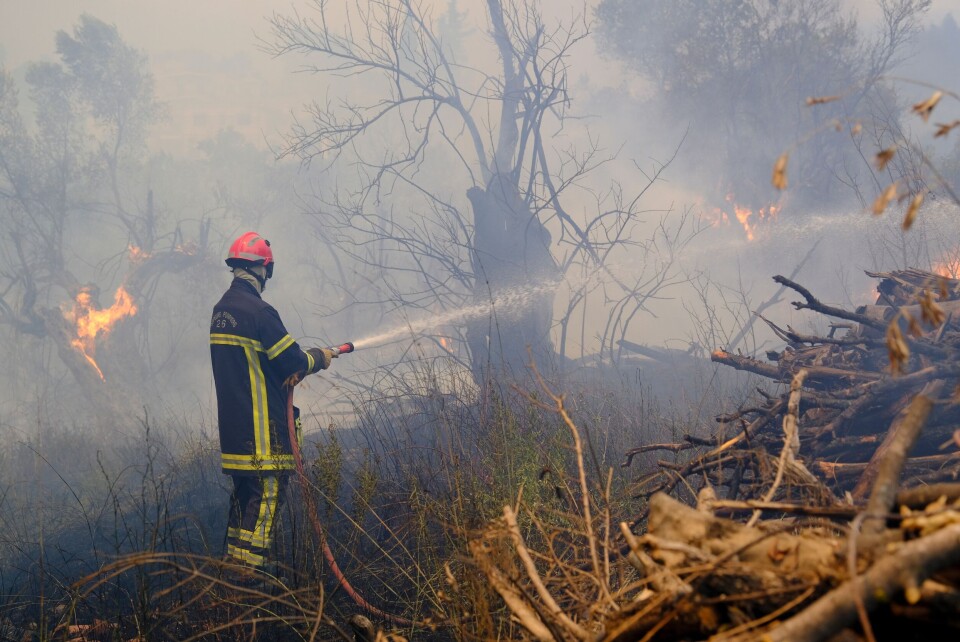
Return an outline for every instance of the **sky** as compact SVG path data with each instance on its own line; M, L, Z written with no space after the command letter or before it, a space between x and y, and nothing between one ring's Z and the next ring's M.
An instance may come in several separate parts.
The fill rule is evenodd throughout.
M71 30L84 12L116 26L124 40L147 53L155 77L158 96L167 103L169 119L155 130L152 145L171 152L188 153L195 150L197 138L221 127L233 127L253 139L272 140L290 123L290 111L324 93L320 78L293 74L297 61L292 58L273 59L258 49L258 38L269 38L267 18L273 10L285 12L294 7L302 10L310 4L302 0L279 3L262 0L0 0L0 62L13 71L28 61L54 57L54 36L57 30ZM593 83L618 82L622 74L609 60L597 65L597 53L588 45L579 49L579 59L572 60L574 78L578 67L588 73ZM565 17L585 4L574 0L548 0L540 3L545 14ZM948 12L960 17L960 0L934 0L927 20L938 24ZM876 15L875 0L852 0L848 3L866 22ZM458 0L458 8L479 22L483 20L483 3L479 0ZM438 13L447 7L449 0L423 0L426 5ZM343 0L329 3L333 11L348 4ZM587 1L588 11L597 1Z

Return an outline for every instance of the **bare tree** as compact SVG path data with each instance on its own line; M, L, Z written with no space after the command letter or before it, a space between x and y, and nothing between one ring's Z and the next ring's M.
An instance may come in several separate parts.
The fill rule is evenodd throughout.
M435 314L468 305L487 305L488 315L468 320L463 331L449 327L467 348L464 359L479 380L490 370L522 372L529 360L527 347L542 366L568 353L569 331L578 311L598 302L587 295L604 282L603 302L617 308L600 339L608 346L656 294L676 281L675 257L668 254L689 235L686 224L662 225L645 241L637 240L643 219L639 203L645 187L657 179L664 166L642 179L637 195L627 195L619 185L600 195L590 190L584 177L613 158L592 139L585 148L562 142L570 134L569 54L590 31L583 15L569 24L548 25L533 1L486 0L488 59L499 62L488 69L480 53L462 61L450 44L463 34L437 29L423 6L413 0L376 0L350 3L346 21L336 14L344 4L313 0L309 14L273 15L270 53L304 55L305 70L336 82L337 97L312 103L304 120L297 120L281 154L336 168L340 189L321 196L313 219L332 252L344 254L359 267L329 311L367 304L384 313L395 307ZM560 327L559 354L551 339L555 297L564 279L569 302ZM624 278L613 273L609 264L633 253L639 267L656 248L662 255ZM570 211L566 206L574 194L595 204L591 214ZM510 307L506 302L520 298L526 305Z

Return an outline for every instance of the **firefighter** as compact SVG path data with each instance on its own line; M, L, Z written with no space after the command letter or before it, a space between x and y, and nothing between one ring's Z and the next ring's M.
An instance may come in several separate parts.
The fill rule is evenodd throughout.
M231 476L233 484L228 520L225 558L249 570L261 570L265 564L287 479L294 466L286 408L288 390L305 376L329 367L336 352L323 348L302 349L286 330L276 310L260 297L273 273L274 261L269 241L254 232L246 232L231 244L226 261L234 276L229 288L213 309L210 331L210 347L217 399L222 472ZM294 409L297 439L300 435L299 411Z

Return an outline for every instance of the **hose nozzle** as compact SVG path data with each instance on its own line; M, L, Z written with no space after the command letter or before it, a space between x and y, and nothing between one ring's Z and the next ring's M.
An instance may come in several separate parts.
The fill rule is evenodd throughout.
M351 342L347 342L339 346L329 348L337 355L349 353L354 351L354 344Z

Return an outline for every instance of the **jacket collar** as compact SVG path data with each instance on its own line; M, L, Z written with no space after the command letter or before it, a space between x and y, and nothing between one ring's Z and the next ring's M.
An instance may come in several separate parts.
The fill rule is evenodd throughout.
M258 298L262 298L256 287L254 285L243 279L235 276L231 284L231 289L241 289L249 292Z

